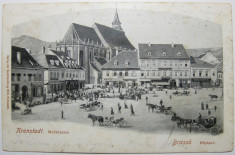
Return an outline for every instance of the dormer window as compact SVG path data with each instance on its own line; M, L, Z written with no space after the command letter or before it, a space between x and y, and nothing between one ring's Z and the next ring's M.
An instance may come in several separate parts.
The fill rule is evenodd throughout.
M54 65L54 60L50 60L51 65Z
M15 53L17 54L17 62L20 63L21 63L21 53L19 52Z
M177 56L181 56L182 54L183 53L179 52L178 51Z
M151 52L150 53L149 51L148 56L151 56Z
M114 66L117 66L118 65L118 61L114 61Z
M166 56L166 52L163 52L162 55L165 56Z
M129 64L130 64L128 60L126 61L125 62L125 66L129 66Z
M55 60L56 65L58 66L59 64L59 60Z
M34 65L34 63L33 62L29 60L30 63L33 67Z

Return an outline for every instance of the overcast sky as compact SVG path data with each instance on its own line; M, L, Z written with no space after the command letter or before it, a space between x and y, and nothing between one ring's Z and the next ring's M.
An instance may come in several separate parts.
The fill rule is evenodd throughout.
M182 44L188 49L195 48L201 48L222 47L222 34L221 25L211 22L203 20L182 15L162 12L141 10L136 10L118 9L119 17L126 35L134 46L137 47L138 43L145 43L168 44L172 42ZM94 22L109 26L111 27L111 24L115 13L115 9L102 9L96 10L76 12L71 13L61 14L36 19L16 25L12 29L12 37L18 37L22 35L28 35L42 40L51 42L62 39L64 35L68 29L71 23L76 23L87 26L92 26Z

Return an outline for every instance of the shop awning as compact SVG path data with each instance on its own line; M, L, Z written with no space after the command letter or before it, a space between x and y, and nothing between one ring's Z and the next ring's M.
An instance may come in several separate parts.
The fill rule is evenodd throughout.
M169 85L169 83L167 82L152 82L152 85Z

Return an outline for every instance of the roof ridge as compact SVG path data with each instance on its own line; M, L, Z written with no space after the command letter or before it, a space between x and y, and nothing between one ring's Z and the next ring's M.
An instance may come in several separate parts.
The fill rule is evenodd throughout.
M106 25L100 24L95 22L94 24L99 24L97 25L103 26L109 28L118 32L124 33L125 35L125 32L123 31L118 30L113 28Z

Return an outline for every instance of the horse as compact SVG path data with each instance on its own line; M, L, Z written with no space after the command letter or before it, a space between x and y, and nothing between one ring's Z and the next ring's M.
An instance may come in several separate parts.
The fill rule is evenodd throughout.
M104 118L101 116L97 116L90 114L88 114L88 118L90 118L92 120L93 124L94 127L95 122L98 121L100 126L103 126Z
M153 110L157 108L157 105L152 104L148 103L146 105L148 108L149 113L151 108L152 112L155 111Z
M217 95L213 95L209 94L209 96L211 97L211 101L214 97L217 101L218 96Z

